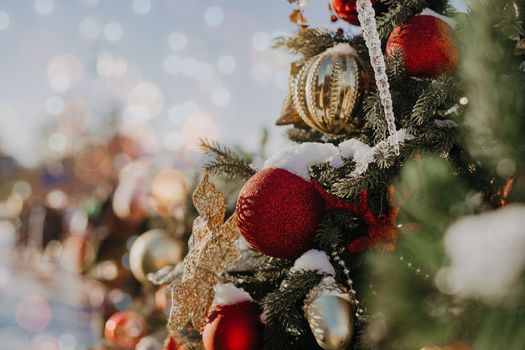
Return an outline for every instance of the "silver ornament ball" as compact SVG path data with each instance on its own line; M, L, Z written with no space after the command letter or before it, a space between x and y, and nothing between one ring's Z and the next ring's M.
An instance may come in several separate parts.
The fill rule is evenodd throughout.
M306 319L319 346L326 350L345 350L350 344L353 338L354 322L354 313L350 295L344 287L336 283L334 279L330 277L324 279L321 283L310 292L305 300L304 310Z

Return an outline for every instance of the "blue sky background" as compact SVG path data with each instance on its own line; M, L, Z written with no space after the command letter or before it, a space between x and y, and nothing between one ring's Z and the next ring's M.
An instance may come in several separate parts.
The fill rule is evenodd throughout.
M43 159L58 157L73 151L82 135L88 132L102 135L108 131L107 116L112 109L121 108L125 122L123 131L141 140L153 152L168 159L174 154L192 157L192 145L199 136L210 136L228 144L238 143L248 148L255 148L262 126L269 127L272 135L271 150L279 149L286 141L282 130L272 126L278 115L286 87L290 57L283 53L269 49L270 37L295 30L287 18L292 8L286 0L250 1L246 0L0 0L0 139L3 151L14 155L26 165L33 165ZM330 26L326 0L311 0L306 13L312 25ZM335 25L350 28L343 21Z

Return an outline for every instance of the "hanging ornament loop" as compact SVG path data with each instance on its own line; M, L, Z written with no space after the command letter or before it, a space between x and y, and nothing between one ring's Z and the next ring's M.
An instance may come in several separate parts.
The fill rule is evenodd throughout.
M390 137L389 138L390 144L396 155L400 155L399 142L395 121L392 99L390 92L390 88L386 71L385 59L381 49L381 43L377 28L377 23L375 17L375 11L370 0L357 0L356 4L357 6L358 17L363 30L363 36L369 51L370 61L374 71L377 87L384 112Z

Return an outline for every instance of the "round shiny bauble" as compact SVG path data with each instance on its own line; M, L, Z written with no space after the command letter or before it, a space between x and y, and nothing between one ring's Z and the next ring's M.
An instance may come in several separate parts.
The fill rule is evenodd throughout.
M312 247L316 229L320 221L323 207L323 201L311 184L302 178L285 170L276 168L270 168L258 172L248 180L240 192L236 208L238 224L241 233L248 243L256 250L266 255L279 258L296 258Z
M344 131L352 131L360 127L363 123L361 119L357 117L356 110L364 85L364 79L358 61L352 48L346 44L339 45L320 54L306 61L292 81L292 102L294 108L305 123L312 128L321 132L329 134L337 134Z
M403 24L395 28L390 35L386 48L387 55L391 55L396 51L400 51L404 59L404 66L408 75L412 77L418 77L422 78L427 77L432 78L451 71L455 68L458 60L458 52L453 41L453 30L446 22L434 16L426 15L419 15L409 19Z
M353 308L349 294L342 286L337 285L334 280L333 286L328 286L316 287L310 292L305 301L304 309L306 318L310 326L312 332L319 346L326 350L343 350L347 349L351 342L353 337L354 321Z
M357 9L356 0L331 0L331 9L335 12L336 16L349 23L356 26L360 25ZM376 0L371 0L372 5L377 13L381 13L386 9L385 5L381 4Z
M184 249L184 242L169 235L161 229L155 229L147 232L138 237L131 247L129 256L130 268L136 279L145 284L148 283L147 275L156 271L168 265L175 265L183 259Z
M218 306L213 310L208 319L202 335L205 350L256 350L263 349L263 340L264 326L260 319L262 311L258 304L250 301L230 305Z
M112 345L124 350L133 350L142 338L146 335L147 331L146 324L142 316L130 311L122 311L114 314L108 319L105 325L104 334L107 341Z

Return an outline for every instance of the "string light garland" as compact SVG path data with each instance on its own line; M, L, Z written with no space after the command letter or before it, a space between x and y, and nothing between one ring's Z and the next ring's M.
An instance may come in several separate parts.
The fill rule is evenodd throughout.
M371 4L370 0L356 0L359 21L363 30L363 36L369 51L370 61L374 71L376 82L380 97L381 103L383 105L385 117L390 137L389 140L396 156L400 154L399 147L399 141L395 121L392 99L390 92L390 85L389 85L384 56L381 49L381 43L377 29L377 23L375 17L375 11Z

